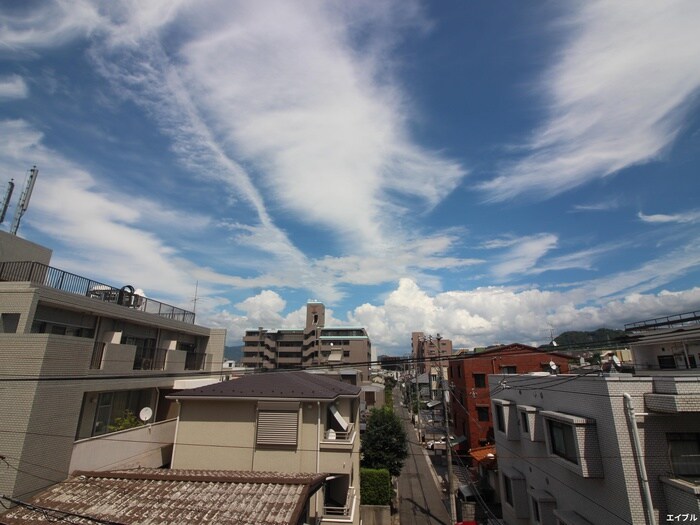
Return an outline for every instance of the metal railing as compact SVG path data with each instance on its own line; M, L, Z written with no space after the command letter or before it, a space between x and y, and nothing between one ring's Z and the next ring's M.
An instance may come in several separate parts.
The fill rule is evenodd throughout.
M346 501L344 506L330 506L324 505L323 510L324 517L333 518L345 517L348 518L352 516L356 494L355 487L349 487L347 493Z
M0 281L26 281L56 289L65 292L89 297L94 299L117 304L178 321L194 324L195 320L195 313L135 294L129 285L120 289L83 277L36 262L28 261L12 262L0 262Z
M136 370L162 370L165 368L165 364L167 353L167 349L163 348L151 348L145 349L138 348L135 355L133 369Z
M206 354L202 353L187 353L185 361L185 370L202 370L204 366Z
M350 441L354 432L354 425L349 422L347 431L337 431L333 429L329 429L324 432L324 441L335 441L346 442Z
M680 325L693 324L700 324L700 311L694 311L668 316L655 318L637 322L624 324L625 331L632 331L649 330Z

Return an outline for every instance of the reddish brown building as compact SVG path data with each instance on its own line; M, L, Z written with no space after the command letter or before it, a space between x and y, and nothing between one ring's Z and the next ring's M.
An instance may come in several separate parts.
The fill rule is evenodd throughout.
M494 442L490 395L487 375L492 374L523 374L531 372L551 371L550 360L557 364L557 373L568 373L570 356L563 354L544 352L528 345L516 343L493 348L449 361L449 381L454 385L453 390L454 397L451 401L452 423L452 430L455 436L465 436L467 439L462 446L466 449L476 448Z

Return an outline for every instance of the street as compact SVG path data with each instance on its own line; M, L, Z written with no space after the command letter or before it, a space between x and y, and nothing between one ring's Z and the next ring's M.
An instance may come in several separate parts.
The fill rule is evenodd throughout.
M450 525L450 517L443 500L443 495L437 484L423 448L418 442L415 430L411 423L409 413L405 407L400 406L400 396L395 396L394 400L396 413L400 416L408 437L409 453L398 481L399 508L400 525Z

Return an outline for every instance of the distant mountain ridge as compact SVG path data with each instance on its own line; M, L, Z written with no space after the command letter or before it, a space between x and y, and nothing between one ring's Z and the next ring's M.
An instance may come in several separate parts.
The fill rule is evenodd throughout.
M242 362L243 355L243 351L244 345L240 345L236 346L224 346L224 359L228 360L232 360L238 363Z
M584 346L587 344L592 344L599 345L607 342L614 343L619 343L629 336L623 330L603 328L600 328L592 331L567 331L557 336L554 340L558 346Z

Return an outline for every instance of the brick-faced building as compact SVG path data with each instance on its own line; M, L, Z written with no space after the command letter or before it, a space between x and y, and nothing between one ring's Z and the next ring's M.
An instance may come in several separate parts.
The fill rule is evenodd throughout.
M476 448L494 442L493 421L490 407L491 403L488 376L492 374L520 374L534 372L550 371L550 360L557 364L557 373L569 373L569 356L562 354L544 352L528 345L516 343L492 348L464 356L460 359L451 359L449 369L449 380L453 387L454 396L451 407L452 417L452 430L455 436L466 436L465 448Z

